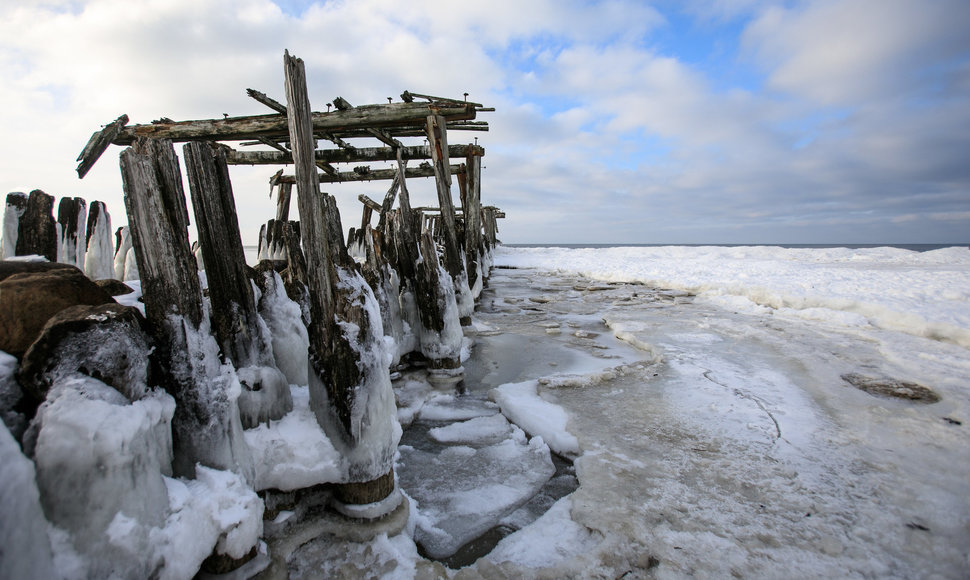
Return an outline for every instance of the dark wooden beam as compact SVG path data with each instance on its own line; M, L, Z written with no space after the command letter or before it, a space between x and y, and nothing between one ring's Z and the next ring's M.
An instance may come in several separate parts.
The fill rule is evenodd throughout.
M119 145L129 145L136 137L166 138L176 142L199 140L230 141L254 139L260 136L285 138L287 134L286 115L264 115L172 122L162 122L124 126L110 142ZM360 106L345 111L311 112L311 126L314 133L336 133L363 129L420 125L430 111L427 103L397 103ZM473 120L476 114L472 106L441 107L438 112L449 120Z
M399 170L395 169L379 169L365 172L358 172L354 171L346 172L340 172L335 176L323 174L318 174L319 183L363 182L364 181L387 180L394 179ZM405 178L426 177L432 177L435 175L433 167L427 166L420 166L406 169ZM278 179L278 183L296 183L293 176L283 175ZM461 169L461 165L452 165L449 170L454 174L458 174Z
M123 114L115 120L93 134L76 160L80 162L76 170L78 174L79 178L83 178L111 143L116 139L118 135L128 122L128 116Z
M259 91L252 89L246 89L247 94L252 98L281 114L286 115L286 106L279 102L269 97L265 94Z
M315 160L332 164L337 163L365 163L383 161L396 161L396 151L390 147L371 147L367 148L339 149L322 149L315 152ZM292 164L292 156L289 151L278 146L276 151L243 151L231 150L227 152L227 160L228 164L245 165L267 165ZM424 160L431 159L431 152L429 147L425 145L407 146L401 148L402 158L409 160ZM449 145L449 157L456 158L466 157L474 151L476 155L484 155L484 149L474 145L460 145Z

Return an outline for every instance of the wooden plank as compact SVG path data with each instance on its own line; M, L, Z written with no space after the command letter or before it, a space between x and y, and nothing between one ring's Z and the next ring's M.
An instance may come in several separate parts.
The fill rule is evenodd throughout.
M374 128L366 128L365 131L372 136L394 149L403 147L403 144L392 137L389 134L382 130ZM346 111L355 108L347 100L338 96L333 101L334 106L339 110Z
M84 177L111 143L115 140L122 129L128 123L129 119L127 115L123 114L114 121L105 126L102 130L98 131L93 134L76 160L80 162L76 170L80 179Z
M369 147L367 148L337 149L318 149L315 153L315 160L322 161L332 164L339 163L366 163L384 161L395 161L397 156L394 147ZM277 151L240 151L230 149L227 153L227 163L237 165L280 165L292 163L292 157L289 151L273 143ZM431 149L426 145L400 147L404 160L431 160ZM466 157L469 151L477 148L473 145L456 144L448 146L449 158L456 158ZM482 156L485 149L478 147Z
M474 288L478 278L482 239L481 209L480 192L481 164L482 156L477 149L470 150L466 157L465 167L466 169L462 181L465 185L465 195L463 200L465 245L465 256L468 269L469 288Z
M198 140L230 141L252 139L262 136L270 138L287 136L287 117L277 114L266 115L248 116L133 125L123 127L110 142L120 145L128 145L137 137L163 138L178 142ZM311 132L326 133L339 133L344 131L416 125L427 116L429 109L426 103L396 103L360 106L346 111L310 112ZM449 120L473 120L476 114L472 106L453 106L440 108L440 114Z
M278 113L285 115L287 111L285 105L269 97L264 93L249 88L245 90L250 97L272 109Z
M398 170L394 169L380 169L378 170L373 170L363 173L353 171L347 172L340 172L335 176L331 176L323 174L318 174L318 182L322 184L333 183L370 181L381 180L389 180L394 179ZM419 166L405 169L405 178L432 177L435 175L433 166ZM296 183L293 176L283 175L278 179L279 183ZM459 165L450 166L450 171L457 174L461 169Z

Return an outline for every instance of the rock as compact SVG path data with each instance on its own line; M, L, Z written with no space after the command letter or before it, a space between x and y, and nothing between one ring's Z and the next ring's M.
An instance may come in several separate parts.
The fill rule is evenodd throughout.
M95 283L107 293L112 296L118 296L128 294L134 292L132 288L117 279L110 278L95 281Z
M78 305L100 305L114 302L113 298L89 279L78 269L69 265L57 265L41 271L18 273L4 277L0 283L0 350L20 358L39 335L44 326L53 315L68 307ZM7 269L8 261L2 264Z
M940 396L930 388L916 383L885 377L873 377L855 373L841 375L842 379L853 386L874 396L896 398L921 403L932 404L940 401Z
M39 402L43 401L52 385L68 376L83 375L92 377L116 389L132 401L142 398L146 391L149 365L150 339L143 329L144 320L137 308L112 303L93 306L78 305L66 308L49 319L38 337L24 354L19 373L20 382L26 393Z
M16 274L31 273L40 273L49 272L55 270L70 269L75 267L71 265L62 263L43 261L31 261L5 260L0 262L0 282L11 276Z

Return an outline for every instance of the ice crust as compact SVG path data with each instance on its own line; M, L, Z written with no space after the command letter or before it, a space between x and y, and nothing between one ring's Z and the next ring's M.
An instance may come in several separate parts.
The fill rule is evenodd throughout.
M490 397L498 403L503 413L514 423L532 435L540 435L553 451L565 456L575 456L579 454L580 448L577 439L567 431L568 414L560 407L541 398L538 392L538 380L503 385L491 391Z
M402 469L398 471L402 486L415 503L412 507L416 525L415 538L432 557L440 558L449 556L466 543L498 524L501 519L531 498L556 470L549 456L549 450L540 436L528 440L523 432L497 415L510 431L510 437L498 443L477 448L453 444L437 454L404 445L400 447ZM448 477L435 476L447 473Z
M113 278L114 274L114 244L110 216L102 204L102 210L99 214L92 232L90 232L85 255L83 269L86 276L93 280L97 280Z
M860 249L837 248L819 249L792 249L762 246L722 247L716 246L700 247L671 246L663 247L627 247L588 249L498 247L495 260L503 266L538 267L577 274L601 281L633 282L694 293L716 304L758 312L757 306L769 308L777 314L852 325L865 321L877 327L950 342L970 349L970 310L965 306L970 297L970 250L961 246L921 252L888 247Z
M340 454L341 460L341 482L364 482L378 478L391 470L396 447L403 431L397 420L395 401L388 368L392 355L384 338L379 306L373 293L361 275L356 272L338 268L338 285L346 294L345 299L360 304L365 311L368 328L362 329L353 323L337 320L345 338L358 355L358 365L361 371L361 383L354 388L354 399L351 412L349 433L338 424L328 400L327 390L317 373L310 369L308 373L310 404L320 425Z
M5 203L3 216L2 231L0 237L0 259L7 259L14 256L16 252L16 246L19 235L19 221L25 210L19 209L14 205Z

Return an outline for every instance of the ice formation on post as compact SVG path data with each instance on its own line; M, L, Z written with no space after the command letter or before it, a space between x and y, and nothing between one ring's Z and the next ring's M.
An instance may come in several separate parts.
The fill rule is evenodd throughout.
M263 273L264 278L263 291L259 299L259 312L269 329L272 343L272 350L278 367L291 385L304 385L308 384L307 367L307 356L309 341L306 327L302 320L302 313L299 305L287 296L283 281L277 272L271 270Z
M115 234L116 240L114 258L113 262L114 278L123 281L129 279L125 277L126 271L126 262L129 250L131 250L132 246L130 231L129 226L123 226L118 228Z
M79 197L73 198L63 197L59 203L57 224L58 232L58 252L57 261L83 267L84 262L85 246L81 241L86 239L86 211L87 205L85 200Z
M86 251L84 259L84 273L92 280L111 279L114 275L113 258L114 254L113 249L111 220L104 203L99 201L95 201L91 203L88 216L86 238Z
M5 259L16 255L16 250L20 218L22 217L25 211L27 202L27 195L21 192L12 192L7 195L3 217L2 230L2 238L0 238L0 259Z

